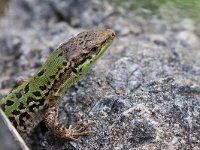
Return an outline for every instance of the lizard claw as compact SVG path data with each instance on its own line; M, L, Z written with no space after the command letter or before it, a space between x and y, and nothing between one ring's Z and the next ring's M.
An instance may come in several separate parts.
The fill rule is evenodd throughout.
M77 123L77 124L73 129L71 125L68 130L67 128L65 131L66 134L65 135L66 138L74 141L78 143L80 143L80 140L78 138L81 136L91 135L93 136L97 133L93 131L84 131L92 124L94 123L81 124L83 123Z

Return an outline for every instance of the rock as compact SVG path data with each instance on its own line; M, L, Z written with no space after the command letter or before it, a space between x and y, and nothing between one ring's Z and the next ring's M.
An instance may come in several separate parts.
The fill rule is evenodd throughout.
M178 40L184 43L184 44L191 45L194 47L198 47L197 48L200 46L199 41L200 40L197 35L196 36L193 32L189 31L183 31L179 32L177 36L177 40Z
M167 39L162 35L156 34L158 35L152 35L148 38L150 38L150 42L151 41L158 45L166 46L167 42Z
M110 69L110 73L108 75L108 82L112 87L114 89L117 91L121 91L126 93L130 93L137 89L140 85L141 85L143 76L142 77L142 72L138 65L133 63L132 59L130 58L123 57L113 64L115 65L114 69Z
M195 26L185 22L177 23L171 23L154 16L144 18L126 10L121 11L107 1L93 1L75 0L71 1L57 0L42 1L12 0L10 4L9 10L5 12L5 16L1 18L0 27L0 43L1 47L0 66L0 86L1 84L0 94L4 95L8 93L8 89L12 89L14 80L18 76L23 76L27 77L31 76L46 59L48 54L60 43L68 39L74 35L86 29L97 28L111 28L116 30L116 38L113 44L82 80L67 90L60 103L59 113L60 121L67 125L75 125L78 121L95 123L87 129L96 132L96 136L81 137L82 144L71 142L57 138L47 131L42 123L38 126L29 138L27 142L31 149L77 149L81 150L90 149L116 150L129 149L199 149L200 133L199 121L200 115L200 66L199 39L195 32Z

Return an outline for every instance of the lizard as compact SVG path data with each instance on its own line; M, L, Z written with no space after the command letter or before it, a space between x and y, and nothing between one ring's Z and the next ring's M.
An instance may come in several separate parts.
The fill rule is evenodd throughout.
M64 94L65 90L76 83L84 77L94 63L106 50L110 46L113 41L115 37L115 32L110 29L99 29L95 30L91 30L79 33L78 35L61 44L52 52L45 62L36 72L31 78L24 82L20 85L4 98L0 100L1 108L17 130L21 134L23 138L26 138L33 130L35 126L39 124L43 119L48 130L58 137L79 142L79 137L83 135L88 135L94 132L90 131L86 131L88 124L78 125L66 127L58 122L58 105L60 100Z

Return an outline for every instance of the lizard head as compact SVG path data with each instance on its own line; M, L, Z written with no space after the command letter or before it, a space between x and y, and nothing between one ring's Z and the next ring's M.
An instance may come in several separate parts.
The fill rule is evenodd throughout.
M66 59L72 63L74 68L78 71L76 72L80 72L80 70L86 73L92 64L102 55L112 42L115 36L115 32L109 29L101 29L99 30L93 30L79 33L76 37L72 38L67 42L62 44L59 48L62 50L64 55Z

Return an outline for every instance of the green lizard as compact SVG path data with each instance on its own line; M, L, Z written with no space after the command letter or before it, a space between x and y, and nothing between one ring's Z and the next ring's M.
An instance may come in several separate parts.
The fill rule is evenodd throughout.
M47 127L53 134L59 137L67 139L72 140L78 141L78 138L82 135L87 135L92 133L86 130L89 125L78 125L73 128L67 128L62 125L58 122L58 103L60 98L64 95L64 91L72 85L78 81L86 74L93 63L100 57L113 41L115 34L112 30L108 29L102 29L100 30L96 30L83 32L77 35L77 36L62 44L56 49L54 50L46 61L30 79L24 82L10 93L8 96L0 100L2 109L13 124L21 135L26 138L38 123L44 119Z

